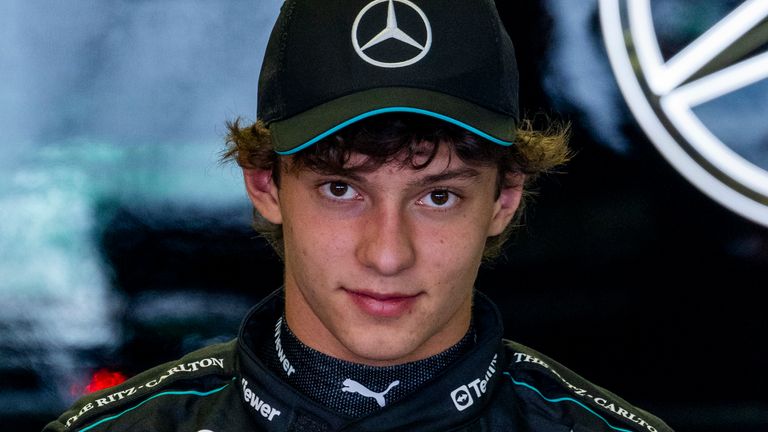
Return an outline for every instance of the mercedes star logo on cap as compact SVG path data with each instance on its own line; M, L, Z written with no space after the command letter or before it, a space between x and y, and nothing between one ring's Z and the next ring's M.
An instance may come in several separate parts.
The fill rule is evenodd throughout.
M397 68L411 65L419 61L426 56L431 47L432 39L431 27L428 18L421 9L409 0L374 0L363 8L356 17L352 30L352 43L357 54L365 61L375 66L387 68ZM377 60L366 54L366 50L390 39L393 39L418 49L419 53L413 57L399 62L388 62ZM388 1L387 20L385 26L380 32L361 46L358 35L359 24L363 17L375 6ZM396 1L411 8L420 16L426 32L426 41L422 44L398 27L397 19L394 2Z

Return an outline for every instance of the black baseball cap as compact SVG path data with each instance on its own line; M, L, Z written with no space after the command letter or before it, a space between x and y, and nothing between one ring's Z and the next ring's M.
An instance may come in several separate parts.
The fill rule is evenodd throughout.
M270 36L259 79L258 116L270 130L275 150L281 154L292 154L309 146L352 123L374 115L392 112L416 113L433 117L455 124L500 145L512 145L518 118L518 75L513 45L491 0L286 0Z

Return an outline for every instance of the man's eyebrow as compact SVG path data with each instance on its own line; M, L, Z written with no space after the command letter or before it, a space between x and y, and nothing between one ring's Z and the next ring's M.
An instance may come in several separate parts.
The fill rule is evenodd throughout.
M470 167L464 167L460 168L447 170L418 179L410 183L413 186L420 186L422 187L448 180L459 179L469 179L474 178L480 175L479 171ZM367 179L363 174L370 170L358 170L354 169L346 169L340 172L331 172L323 173L321 172L318 174L338 177L341 179L347 179L361 183L366 183Z
M468 167L456 168L458 169L445 170L439 173L430 175L412 182L413 185L420 186L426 186L448 180L461 179L471 179L479 176L480 172L474 168Z
M317 174L325 176L333 177L337 177L343 180L347 179L355 181L359 183L365 183L366 181L365 177L360 174L363 170L348 169L340 171L332 170L334 171L316 171Z

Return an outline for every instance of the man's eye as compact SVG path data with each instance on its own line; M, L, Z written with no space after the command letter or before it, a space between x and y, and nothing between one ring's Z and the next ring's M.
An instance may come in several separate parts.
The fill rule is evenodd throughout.
M351 200L356 199L359 195L356 190L349 185L343 182L327 182L320 187L321 191L326 197L337 200Z
M442 208L447 208L451 207L456 204L459 198L453 193L449 191L445 190L434 190L419 200L419 204L425 205L429 207Z

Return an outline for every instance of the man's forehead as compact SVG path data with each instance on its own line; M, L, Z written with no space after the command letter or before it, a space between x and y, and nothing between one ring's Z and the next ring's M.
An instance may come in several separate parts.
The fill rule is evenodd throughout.
M365 174L382 171L395 173L412 171L427 176L443 173L454 174L464 177L471 177L479 174L484 165L468 163L461 159L451 145L441 145L434 149L426 146L414 149L410 152L404 150L383 160L379 160L375 157L352 150L344 160L343 164L317 164L295 163L298 155L281 156L287 167L300 171L308 171L320 174L333 174L351 177L361 176Z

